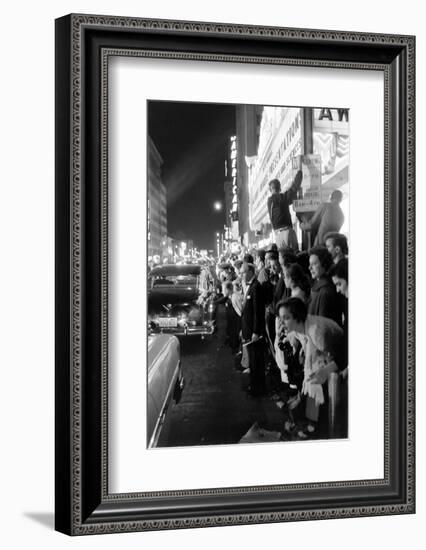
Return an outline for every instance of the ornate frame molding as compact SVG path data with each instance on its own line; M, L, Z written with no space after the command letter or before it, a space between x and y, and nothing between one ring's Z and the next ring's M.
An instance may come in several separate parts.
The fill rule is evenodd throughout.
M68 240L66 250L59 253L57 300L59 306L69 300L69 316L57 311L57 330L68 334L59 338L57 358L57 426L69 420L69 431L64 435L57 434L57 529L75 535L131 531L366 516L414 512L414 332L415 314L414 310L415 94L415 37L298 29L84 15L71 15L57 21L57 195L70 193L57 201L57 216L69 215L69 226L63 225L57 220L57 242L60 247ZM108 170L107 126L108 122L108 58L116 55L177 59L294 65L383 71L385 80L385 422L385 475L383 480L270 486L148 493L108 494L107 482L108 324ZM207 514L153 518L142 511L132 519L122 511L147 499L185 497L237 495L243 497L251 494L296 493L322 489L329 490L388 487L392 484L391 475L391 414L392 406L391 361L397 357L403 359L405 371L398 374L405 379L406 393L398 397L406 408L405 425L399 434L406 448L405 469L400 472L400 490L392 502L384 500L380 505L313 507L307 501L305 510L287 510L239 512ZM84 431L88 410L84 408L88 393L84 370L88 364L85 346L90 346L85 327L87 311L87 279L90 266L87 232L93 231L86 209L87 180L87 124L90 85L86 72L87 66L96 62L99 70L100 94L100 119L93 125L100 137L99 162L99 216L95 216L99 226L100 246L98 261L99 293L99 387L101 395L97 417L100 447L95 470L84 464L88 451ZM104 30L133 37L139 34L145 38L166 35L171 40L186 36L213 37L231 37L238 44L242 37L270 42L290 41L305 50L324 43L324 58L215 53L149 48L97 44L89 47L89 32L96 43L96 32ZM392 292L395 284L401 287L404 318L401 323L406 341L394 343L391 337L391 313L395 308ZM388 62L356 61L357 47L368 45L389 54ZM406 134L401 137L395 136L394 104L398 99L406 106ZM332 47L347 48L348 60L333 59ZM396 245L390 222L396 217L401 243ZM396 257L403 262L404 274L391 275ZM100 474L96 483L87 485L88 470ZM399 151L398 163L400 174L392 163L392 154ZM69 391L69 401L62 402L64 387ZM69 119L62 126L67 106ZM59 488L64 482L69 484L67 489ZM66 90L60 87L67 80ZM403 202L396 205L397 196Z

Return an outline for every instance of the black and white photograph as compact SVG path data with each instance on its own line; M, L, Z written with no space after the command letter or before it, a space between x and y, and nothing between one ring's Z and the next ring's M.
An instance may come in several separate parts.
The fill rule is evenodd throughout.
M337 542L359 540L350 534L349 518L364 518L415 513L415 35L387 27L366 32L355 30L356 21L335 28L314 3L315 15L307 25L308 8L291 27L181 19L111 15L70 14L57 18L55 28L55 530L72 536L200 528L270 523L290 522L288 544L305 539L312 520L331 520ZM317 546L322 537L319 526L306 544ZM402 540L397 529L385 541Z
M147 448L259 443L281 443L350 438L348 408L350 389L348 342L350 228L350 109L343 106L307 106L261 105L147 100L147 360Z
M2 113L2 314L1 539L4 550L133 550L140 548L183 550L258 550L268 545L299 550L355 550L369 542L386 550L421 549L426 520L426 399L418 396L426 385L426 284L426 256L422 236L426 234L426 154L425 96L426 90L426 30L422 2L410 0L403 3L329 0L292 3L273 0L157 1L106 0L38 2L22 1L3 4Z

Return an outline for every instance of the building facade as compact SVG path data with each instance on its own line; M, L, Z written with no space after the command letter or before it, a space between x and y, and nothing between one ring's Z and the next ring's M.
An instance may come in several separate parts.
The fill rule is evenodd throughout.
M315 108L313 111L313 152L321 157L321 176L322 200L327 202L333 190L340 189L343 195L343 199L340 205L345 216L345 221L343 226L340 231L348 237L349 225L349 114L349 109L340 108Z
M167 237L167 196L166 189L162 181L162 169L163 161L161 156L151 138L148 135L148 180L147 184L148 206L148 256L159 255L161 258L167 249L168 242Z
M269 188L268 184L273 178L281 181L281 189L285 190L291 181L294 173L293 158L303 153L302 109L292 108L274 107L266 106L263 110L260 128L258 149L256 155L247 159L248 169L249 208L249 216L251 229L257 231L270 222L267 207L267 202L269 194Z
M237 153L236 176L238 195L238 229L241 242L247 246L255 245L266 247L274 240L267 207L270 180L276 179L280 180L282 192L289 188L298 169L303 170L303 182L297 198L290 209L298 239L305 249L309 246L309 240L299 227L300 222L309 219L321 202L327 201L334 189L342 190L344 199L341 205L347 221L349 214L348 199L349 193L349 109L300 108L240 105L237 108ZM348 225L345 220L344 233Z
M246 159L251 159L257 155L260 133L262 117L264 107L260 105L237 105L236 110L237 161L237 178L239 221L239 232L242 244L248 246L256 241L256 233L257 228L253 225L251 218L249 178L250 178L249 167Z

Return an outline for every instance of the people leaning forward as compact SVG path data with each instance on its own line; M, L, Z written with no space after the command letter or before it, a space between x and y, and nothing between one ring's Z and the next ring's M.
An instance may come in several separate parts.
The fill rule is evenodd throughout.
M278 242L282 236L280 246L271 243L267 250L244 247L238 255L224 255L220 260L217 277L223 282L222 295L214 302L222 305L226 314L226 336L234 358L235 369L243 374L243 388L249 383L249 394L256 397L270 398L282 413L284 439L330 437L347 437L348 333L348 244L345 236L339 232L326 233L323 245L296 253L298 246L291 241L293 229L288 225L283 233L278 222L280 213L288 212L287 220L291 223L289 207L301 180L296 177L290 189L284 193L274 193L268 204L270 215L277 222L273 226Z
M283 194L281 191L281 185L279 179L274 179L269 182L270 197L268 199L267 206L271 224L274 232L276 244L278 248L290 248L295 251L298 251L298 243L296 234L293 228L292 220L289 207L297 196L297 193L301 186L303 177L303 173L299 169L290 187Z
M330 401L329 383L344 366L342 362L344 344L343 331L335 321L324 317L309 315L306 305L301 299L292 297L278 303L278 315L285 328L286 335L283 340L283 344L289 343L293 349L303 360L303 380L301 392L305 399L305 414L308 421L306 428L307 433L301 432L300 437L307 437L309 433L317 432L318 422L327 426L329 409L336 404ZM294 375L290 369L287 373L290 384Z

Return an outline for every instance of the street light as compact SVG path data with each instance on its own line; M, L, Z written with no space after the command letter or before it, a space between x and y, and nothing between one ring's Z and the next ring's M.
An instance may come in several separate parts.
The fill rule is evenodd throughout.
M219 201L215 201L213 205L214 209L214 210L219 211L223 210L222 209L222 203Z

